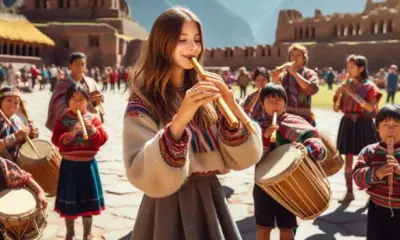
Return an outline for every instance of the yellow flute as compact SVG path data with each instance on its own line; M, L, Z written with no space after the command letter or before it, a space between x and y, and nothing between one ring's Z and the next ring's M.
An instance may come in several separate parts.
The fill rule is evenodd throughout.
M340 93L338 97L336 102L335 103L334 108L337 112L340 108L341 100L343 96L343 93ZM345 84L343 85L347 84L348 80L350 79L348 78L346 78L343 82L342 84Z
M276 130L274 130L271 135L270 140L271 143L275 143L276 141ZM273 115L273 119L272 124L274 127L277 123L277 112L275 111Z
M286 66L285 67L286 62L285 64L275 67L276 68L272 70L271 73L277 72L281 72L281 71L285 70ZM291 64L289 65L293 66L296 62L294 61L289 63Z
M393 137L388 137L388 150L387 154L390 156L393 156L394 154L394 141ZM392 174L388 176L389 193L389 195L390 197L393 193L393 174Z
M81 113L82 112L78 109L77 108L77 113L78 119L81 125L83 134L83 138L84 140L88 140L88 136L86 128L84 123L83 120Z

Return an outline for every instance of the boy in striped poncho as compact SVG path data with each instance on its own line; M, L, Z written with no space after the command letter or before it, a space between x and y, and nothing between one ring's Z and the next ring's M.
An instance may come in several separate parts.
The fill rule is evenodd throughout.
M382 141L366 146L359 154L357 163L353 171L353 177L357 185L362 189L367 189L367 193L371 195L369 203L367 230L367 240L375 240L382 239L389 240L400 239L400 168L399 164L400 156L400 105L396 104L394 105L387 105L383 107L377 115L375 123ZM394 151L393 156L388 156L388 137L393 137ZM388 176L393 174L393 192L389 197L389 191Z

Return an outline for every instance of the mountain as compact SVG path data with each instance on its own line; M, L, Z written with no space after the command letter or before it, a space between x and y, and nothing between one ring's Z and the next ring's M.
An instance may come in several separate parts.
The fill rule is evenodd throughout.
M213 47L236 46L264 44L272 44L275 40L275 34L279 12L282 9L295 9L301 12L305 18L313 16L315 9L321 9L323 14L331 14L335 12L346 13L352 13L361 12L364 8L366 0L337 0L333 1L329 0L231 0L128 0L131 8L133 18L139 22L149 31L157 16L163 11L171 6L176 5L186 6L199 16L204 28L206 47ZM376 2L385 0L373 0Z
M246 20L238 14L227 8L218 0L147 0L131 0L133 1L128 1L131 6L132 17L136 20L150 32L151 27L158 15L163 11L172 6L177 5L183 6L188 8L196 14L200 19L204 29L205 43L207 47L209 47L255 45L257 42L250 26Z

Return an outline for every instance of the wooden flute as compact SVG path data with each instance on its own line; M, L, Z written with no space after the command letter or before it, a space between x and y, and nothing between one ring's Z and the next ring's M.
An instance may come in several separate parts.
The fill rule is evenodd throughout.
M276 141L276 130L274 130L271 135L270 140L271 143L275 143ZM273 115L273 119L272 124L274 127L277 123L277 112L275 111Z
M286 67L286 63L284 64L283 64L279 66L275 67L276 68L272 70L271 73L278 72L279 72L283 71ZM291 67L292 66L297 62L293 61L291 62L290 63Z
M389 156L393 156L394 154L394 141L393 137L388 137L388 146L387 144L388 150L387 148L387 153ZM390 196L393 194L393 183L394 179L393 174L392 174L388 176L389 193L389 197Z
M81 125L83 134L83 138L84 140L88 140L88 136L86 128L84 123L83 120L81 113L82 112L78 109L76 110L78 118L78 119Z
M341 102L342 96L343 98L343 93L340 93L336 101L334 106L334 110L337 111L340 109ZM348 80L350 79L348 78L346 78L343 82L342 84L345 84L343 85L347 84Z
M216 102L220 110L227 120L228 124L232 127L237 127L239 123L238 119L236 117L226 103L223 98L218 98ZM257 130L254 124L244 111L240 107L240 115L239 117L245 126L248 131L256 135L257 131ZM206 74L202 67L194 56L190 60L193 65L195 70L199 75L202 80L206 78Z

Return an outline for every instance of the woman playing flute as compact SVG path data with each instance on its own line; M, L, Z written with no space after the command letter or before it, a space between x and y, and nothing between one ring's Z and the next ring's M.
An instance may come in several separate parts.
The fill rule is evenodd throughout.
M257 134L250 134L240 121L238 127L230 127L225 117L216 110L212 102L222 97L238 119L242 111L234 99L233 92L228 89L221 77L207 72L204 80L200 82L190 60L194 56L201 62L204 49L202 27L197 17L187 9L176 7L163 12L155 21L141 57L137 66L138 70L132 83L131 94L124 121L123 140L124 159L127 176L130 182L145 193L138 214L131 239L177 240L175 239L200 240L241 239L238 229L229 212L223 190L216 174L226 174L230 169L241 170L257 163L261 156L262 149L261 132L257 126Z

